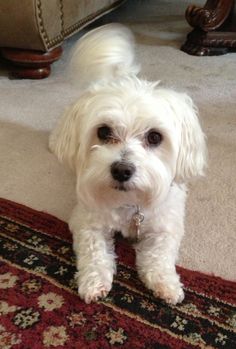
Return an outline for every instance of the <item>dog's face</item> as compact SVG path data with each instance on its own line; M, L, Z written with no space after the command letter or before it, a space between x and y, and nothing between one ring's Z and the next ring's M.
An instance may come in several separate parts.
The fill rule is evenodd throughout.
M67 140L71 142L69 149L67 144L61 157L66 159L76 168L77 176L77 191L79 198L91 206L105 206L112 208L128 205L139 205L143 207L159 203L164 200L173 181L182 180L197 174L201 174L204 164L204 138L190 99L185 95L166 90L157 89L152 85L137 79L132 81L126 80L120 83L104 84L98 85L83 95L72 111L70 120L63 132L68 131Z
M179 130L175 128L173 123L169 121L165 114L166 110L161 110L156 100L147 96L127 94L124 90L116 96L104 90L90 98L92 102L81 125L80 151L77 159L78 173L78 192L82 198L89 197L99 205L105 204L109 207L114 206L118 207L123 205L138 204L147 206L155 199L164 197L175 175L177 154L180 140Z

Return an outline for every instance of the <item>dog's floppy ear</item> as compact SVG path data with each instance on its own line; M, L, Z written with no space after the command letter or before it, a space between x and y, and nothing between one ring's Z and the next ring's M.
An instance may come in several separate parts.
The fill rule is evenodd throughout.
M192 99L187 95L179 92L177 103L177 111L181 129L181 134L179 152L177 160L176 173L176 181L183 181L192 177L204 175L204 171L206 164L206 149L205 136L202 130L198 119L197 110L193 103Z
M75 169L75 162L79 148L80 138L80 131L81 123L83 115L83 97L78 102L67 110L64 114L56 127L53 131L50 136L49 143L49 147L52 152L56 155L60 162L65 163L69 165L71 169Z

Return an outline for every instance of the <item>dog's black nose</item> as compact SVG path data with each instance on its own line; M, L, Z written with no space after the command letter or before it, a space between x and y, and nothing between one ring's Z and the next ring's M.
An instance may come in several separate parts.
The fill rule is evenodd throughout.
M114 162L111 166L111 172L113 179L114 179L120 182L124 182L129 180L134 173L135 171L135 166L129 163L116 161L118 162Z

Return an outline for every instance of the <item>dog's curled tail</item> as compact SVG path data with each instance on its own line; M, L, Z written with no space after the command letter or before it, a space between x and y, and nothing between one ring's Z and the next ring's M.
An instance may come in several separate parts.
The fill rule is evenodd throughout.
M80 39L73 52L71 60L70 73L73 81L77 80L77 84L83 87L88 87L90 84L102 79L102 80L115 79L121 76L136 74L139 72L140 68L135 62L134 45L134 37L129 29L120 24L108 24L95 29L89 32Z

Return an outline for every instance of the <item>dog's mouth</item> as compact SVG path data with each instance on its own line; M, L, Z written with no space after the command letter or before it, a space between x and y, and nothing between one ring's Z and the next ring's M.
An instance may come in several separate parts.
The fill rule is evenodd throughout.
M112 186L113 189L118 191L125 192L130 192L128 191L132 190L131 186L126 183L121 183L117 182L119 183L113 183Z
M116 190L120 191L124 191L125 192L129 190L122 184L117 184L119 185L115 185L114 188Z

